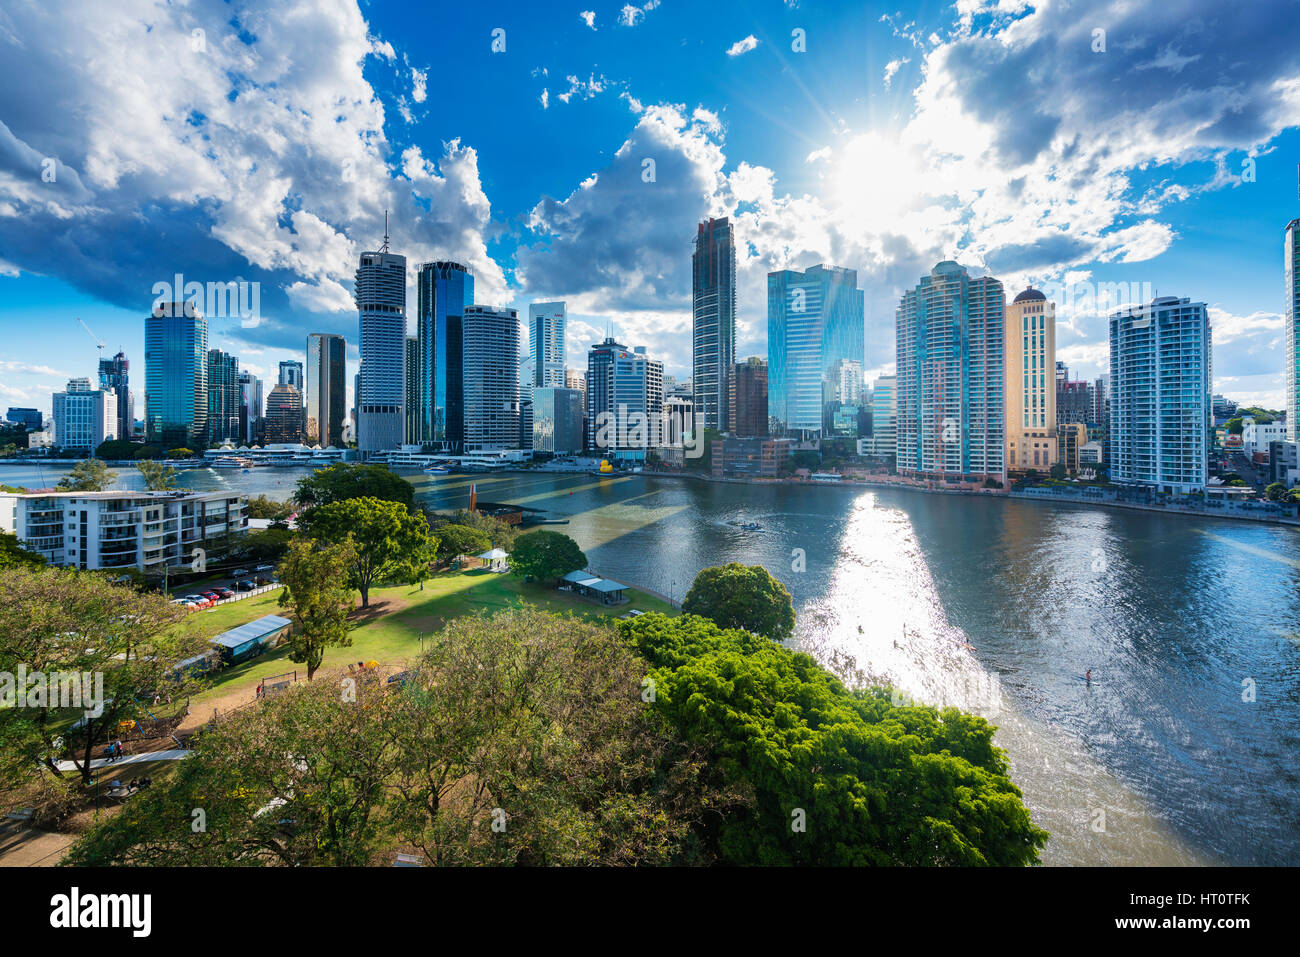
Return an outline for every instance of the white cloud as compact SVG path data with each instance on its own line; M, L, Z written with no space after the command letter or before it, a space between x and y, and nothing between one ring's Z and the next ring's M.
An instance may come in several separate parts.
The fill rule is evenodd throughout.
M619 14L619 23L627 27L635 26L644 20L647 13L656 9L660 4L660 0L647 0L647 2L640 6L629 4L623 6Z
M759 42L752 34L750 34L730 46L726 52L728 56L734 57L742 55L756 48Z
M421 103L425 102L427 95L427 71L422 71L412 68L411 72L413 84L412 97L416 103Z
M892 88L892 84L893 78L901 67L910 62L910 58L898 58L888 62L884 70L883 79L884 86L887 90Z
M588 27L594 31L597 29L595 23L596 13L593 11L582 11L578 14Z

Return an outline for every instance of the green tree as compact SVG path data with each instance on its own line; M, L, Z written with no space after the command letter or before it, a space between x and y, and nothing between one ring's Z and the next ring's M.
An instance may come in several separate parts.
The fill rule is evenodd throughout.
M291 502L280 502L271 500L263 494L248 499L247 514L250 519L268 519L274 521L286 520L296 510Z
M163 491L177 489L177 474L174 468L152 459L143 459L137 461L136 467L143 478L145 483L145 489L151 491Z
M711 747L710 763L734 786L753 789L752 810L722 819L715 835L724 862L737 865L1022 865L1035 863L1049 835L1034 825L1018 788L1010 781L1005 754L993 744L994 725L957 709L910 705L886 688L849 689L812 658L744 630L725 630L702 617L650 614L620 623L621 630L649 662L654 709L666 716L684 739Z
M442 525L451 524L465 526L483 531L489 538L491 547L498 547L510 552L515 541L521 533L519 526L508 523L498 517L479 512L462 509L449 515L438 513L426 513L432 530L437 533Z
M182 447L178 447L166 451L166 458L173 460L184 460L193 458L195 453L190 449Z
M489 550L492 546L490 537L484 529L449 523L438 525L436 532L439 541L438 560L444 563L448 563L463 555L475 555Z
M697 575L682 605L683 612L709 618L723 628L743 629L776 641L785 641L794 633L795 617L792 598L785 586L761 566L746 566L733 562L726 565L706 568Z
M347 584L349 571L357 560L356 550L350 539L334 544L321 544L300 537L291 541L278 569L278 578L284 586L279 599L281 607L289 609L297 626L288 638L289 660L306 665L308 682L312 680L327 648L351 646L347 617L353 606L353 591Z
M294 497L298 504L305 507L321 506L352 499L369 498L400 503L409 509L413 505L414 489L410 483L383 465L339 463L317 470L299 480Z
M39 552L28 550L19 540L16 534L0 532L0 568L4 568L16 566L35 567L44 567L47 563L44 555Z
M530 576L537 581L556 581L570 572L584 569L588 563L587 558L572 538L561 533L547 530L537 530L520 535L515 541L510 554L510 568L516 577Z
M372 584L391 578L411 581L411 562L426 560L430 550L436 550L437 540L430 534L424 514L412 514L402 503L367 497L337 501L313 507L300 517L299 524L308 536L318 541L340 543L351 537L357 553L349 575L350 585L361 592L363 607L369 607L369 592Z
M57 485L58 489L64 491L91 492L103 491L117 478L116 473L112 472L103 461L95 458L80 460Z
M101 443L95 450L95 458L103 460L127 460L136 458L138 452L142 447L128 440L122 439L108 439Z
M1067 470L1065 464L1057 462L1051 466L1049 474L1051 478L1059 481L1067 478Z
M1288 491L1286 485L1281 482L1275 482L1266 486L1264 492L1265 496L1269 501L1278 502L1284 501Z
M90 782L90 763L98 746L115 733L120 721L145 719L146 706L158 689L167 686L169 667L203 647L204 639L176 626L187 614L156 593L142 593L129 586L115 585L100 573L51 568L8 567L0 571L0 673L15 674L21 662L28 673L102 674L102 709L83 718L70 732L60 730L84 708L63 706L62 697L21 708L0 709L0 723L15 723L25 730L16 736L27 743L28 768L39 766L58 776L56 737L64 733L72 759L85 782Z

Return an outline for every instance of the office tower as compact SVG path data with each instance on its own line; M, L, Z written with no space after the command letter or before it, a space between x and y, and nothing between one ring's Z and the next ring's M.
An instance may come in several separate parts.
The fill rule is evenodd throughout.
M533 449L533 412L532 405L535 386L535 358L531 350L519 359L518 372L520 415L520 449Z
M762 357L752 356L742 363L733 364L729 374L728 395L729 419L727 429L734 437L753 437L768 435L768 364Z
M1211 332L1206 305L1175 297L1160 297L1145 305L1137 305L1113 313L1109 318L1111 407L1109 475L1112 482L1145 485L1165 493L1185 493L1203 489L1206 484L1212 373Z
M585 396L586 384L586 378L584 370L566 369L565 376L565 387L582 391Z
M1288 442L1300 442L1300 219L1293 219L1286 227L1284 241L1285 311L1284 318L1284 371L1285 405L1287 416Z
M197 450L206 447L207 429L207 320L193 302L167 302L157 304L145 321L145 429L147 442L170 448L186 448Z
M1007 311L1005 335L1006 463L1007 470L1048 469L1058 461L1057 422L1057 397L1059 385L1055 377L1055 306L1041 291L1027 288L1016 296Z
M278 384L285 385L293 385L300 393L304 393L304 373L303 362L296 360L284 360L279 363Z
M92 453L104 441L117 438L118 417L116 392L93 388L88 378L76 378L68 381L66 391L53 394L53 444L63 449L77 450Z
M728 374L734 362L736 310L736 265L733 229L728 219L710 219L698 225L692 262L693 272L692 296L693 302L693 353L692 376L694 410L702 417L704 428L725 431L730 420L728 405Z
M532 434L529 446L535 451L557 455L581 452L583 447L583 420L582 393L578 390L565 387L552 387L536 386L533 392Z
M662 434L658 436L658 444L662 446L680 446L684 444L686 434L694 432L693 400L689 396L675 395L671 396L665 395L662 404Z
M872 431L871 450L872 454L883 456L893 456L897 454L897 402L898 380L897 376L882 376L876 380L872 390Z
M418 337L407 336L405 340L405 408L404 442L408 444L422 444L422 428L420 416L420 385L419 344Z
M421 441L449 451L462 451L465 439L465 419L463 361L463 318L465 309L474 303L474 278L468 267L455 261L424 262L419 268L417 278L417 336L419 343L419 387Z
M1088 429L1086 424L1081 422L1065 422L1058 424L1056 457L1059 464L1063 465L1069 474L1074 475L1079 471L1081 464L1081 453L1087 442Z
M208 443L218 445L227 441L238 442L240 438L240 414L241 394L237 357L220 350L209 350L207 356L208 402Z
M27 429L33 429L40 430L43 426L43 418L41 413L38 409L26 407L10 407L7 412L6 419L9 423L22 426Z
M265 440L266 444L283 443L302 443L304 435L304 410L301 394L294 385L283 383L275 386L267 397L265 403L264 426Z
M658 435L651 434L663 405L663 366L661 361L648 359L643 346L631 349L607 337L602 343L591 346L588 355L586 410L588 423L588 449L604 453L619 453L622 457L643 460L647 449L658 444ZM649 420L646 433L638 434L632 426L634 414L644 415Z
M897 376L898 380L897 461L899 473L915 477L1005 480L1005 298L1001 282L988 276L972 280L965 269L953 261L943 261L902 297L897 313Z
M261 441L261 434L263 414L263 382L249 371L239 372L240 402L240 442L247 446Z
M358 448L363 454L391 449L403 443L405 432L406 258L388 251L388 240L386 235L381 250L362 253L355 281L355 300L359 313L360 395L356 401L359 417L357 436Z
M119 352L110 359L100 358L98 367L99 383L101 389L114 392L116 398L117 414L116 436L120 439L129 440L133 437L134 427L134 406L133 397L129 387L129 364L123 352Z
M346 367L346 343L343 335L315 333L307 336L305 383L304 393L306 442L324 447L342 447L346 399L345 373Z
M532 385L548 387L566 387L565 352L566 303L562 301L531 303L529 309L529 350L532 363Z
M837 360L846 359L862 363L864 358L864 298L854 270L818 264L803 272L788 270L768 274L768 336L769 416L773 435L799 434L804 441L816 440L829 426L829 411L823 401L827 381L833 377Z
M469 306L464 309L463 322L464 437L462 446L466 452L494 450L517 449L520 441L518 364L520 327L517 310L482 306Z

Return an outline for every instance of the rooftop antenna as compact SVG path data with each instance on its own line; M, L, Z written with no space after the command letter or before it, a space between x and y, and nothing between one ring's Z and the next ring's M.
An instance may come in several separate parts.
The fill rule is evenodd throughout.
M388 210L385 210L385 227L383 245L382 243L381 252L387 253L389 250L389 239L388 216Z

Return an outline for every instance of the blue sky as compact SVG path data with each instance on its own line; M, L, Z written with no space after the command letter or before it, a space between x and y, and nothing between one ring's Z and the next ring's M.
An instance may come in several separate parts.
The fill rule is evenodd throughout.
M259 282L260 314L251 321L213 316L210 342L270 378L280 359L300 357L308 332L343 332L355 362L356 315L348 300L358 252L378 246L388 208L394 247L411 261L453 257L472 264L480 301L517 306L554 297L570 303L569 365L608 328L665 359L670 374L686 375L690 337L689 244L701 216L731 215L740 245L739 355L765 352L764 275L825 261L856 269L868 303L868 367L889 371L897 296L942 257L1002 278L1011 294L1027 282L1079 294L1090 283L1126 283L1208 302L1214 320L1216 389L1243 400L1281 403L1282 227L1300 212L1300 2L1273 0L1229 7L1203 0L1031 4L1017 0L909 4L722 2L425 4L303 0L70 3L9 2L0 13L0 49L8 80L0 91L0 405L48 406L68 376L93 374L96 346L75 321L79 315L111 349L125 348L142 392L142 323L158 284L180 273L190 282ZM1097 375L1105 359L1105 315L1062 304L1057 350L1079 375Z

